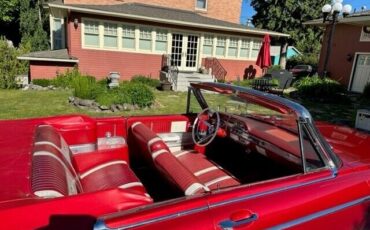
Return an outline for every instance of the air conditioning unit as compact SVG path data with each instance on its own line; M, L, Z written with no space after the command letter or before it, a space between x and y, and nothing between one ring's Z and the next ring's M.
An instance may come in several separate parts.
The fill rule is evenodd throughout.
M357 113L355 127L358 129L365 130L370 132L370 110L360 109L362 110L358 110Z

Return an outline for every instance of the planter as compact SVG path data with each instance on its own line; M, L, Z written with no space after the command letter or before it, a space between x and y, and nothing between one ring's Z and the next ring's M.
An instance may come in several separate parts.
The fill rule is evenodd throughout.
M172 84L169 82L162 82L161 85L162 90L165 91L170 91L172 87Z
M119 87L117 86L119 86L119 82L120 74L117 72L110 72L108 77L109 81L109 88Z

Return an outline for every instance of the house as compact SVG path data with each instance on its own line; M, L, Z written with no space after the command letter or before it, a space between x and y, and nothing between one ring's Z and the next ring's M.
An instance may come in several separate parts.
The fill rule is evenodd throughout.
M188 0L184 1L170 0L103 0L99 1L87 0L58 0L46 4L50 11L51 50L31 53L18 57L30 61L30 78L54 78L57 72L62 72L77 65L81 72L100 78L105 78L111 72L119 72L122 80L129 80L134 74L140 74L157 78L162 67L170 60L171 64L177 66L180 72L197 72L201 66L206 66L211 69L216 78L221 78L226 76L215 76L227 73L226 80L232 80L244 75L245 70L251 66L259 73L260 69L254 65L265 34L276 37L287 37L288 35L276 32L253 28L238 24L241 11L241 0Z
M338 81L342 84L346 86L348 90L353 92L362 93L366 84L370 82L370 11L362 11L358 12L355 12L344 18L340 18L335 28L333 38L332 49L327 68L330 77ZM321 51L318 71L321 73L324 71L324 63L327 52L329 35L331 30L331 25L322 23L322 20L314 20L304 23L308 25L321 26L326 28Z
M281 50L281 46L271 46L270 49L271 61L272 65L279 65L280 55ZM288 59L294 56L299 56L303 54L295 47L293 46L288 46L287 53L287 59Z

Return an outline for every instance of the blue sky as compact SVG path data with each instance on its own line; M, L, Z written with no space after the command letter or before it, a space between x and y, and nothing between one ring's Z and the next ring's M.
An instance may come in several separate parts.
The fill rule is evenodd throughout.
M250 0L243 0L242 12L241 17L241 23L244 24L248 18L250 18L254 15L254 11L252 7L250 5ZM361 7L362 6L366 5L368 10L369 9L370 11L370 4L369 0L344 0L343 3L346 4L351 4L353 7L354 10L356 8L358 11Z

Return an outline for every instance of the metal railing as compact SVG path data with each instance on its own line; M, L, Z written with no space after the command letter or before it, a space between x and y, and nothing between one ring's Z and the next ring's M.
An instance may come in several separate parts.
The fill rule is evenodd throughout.
M205 61L205 68L207 69L211 69L212 71L212 75L214 75L218 82L224 82L225 80L226 74L227 76L227 72L225 69L221 64L217 58L206 58Z
M174 88L177 84L177 81L179 70L177 66L172 64L171 55L162 54L162 70L165 68L167 68L167 71L168 81L173 84L172 85Z

